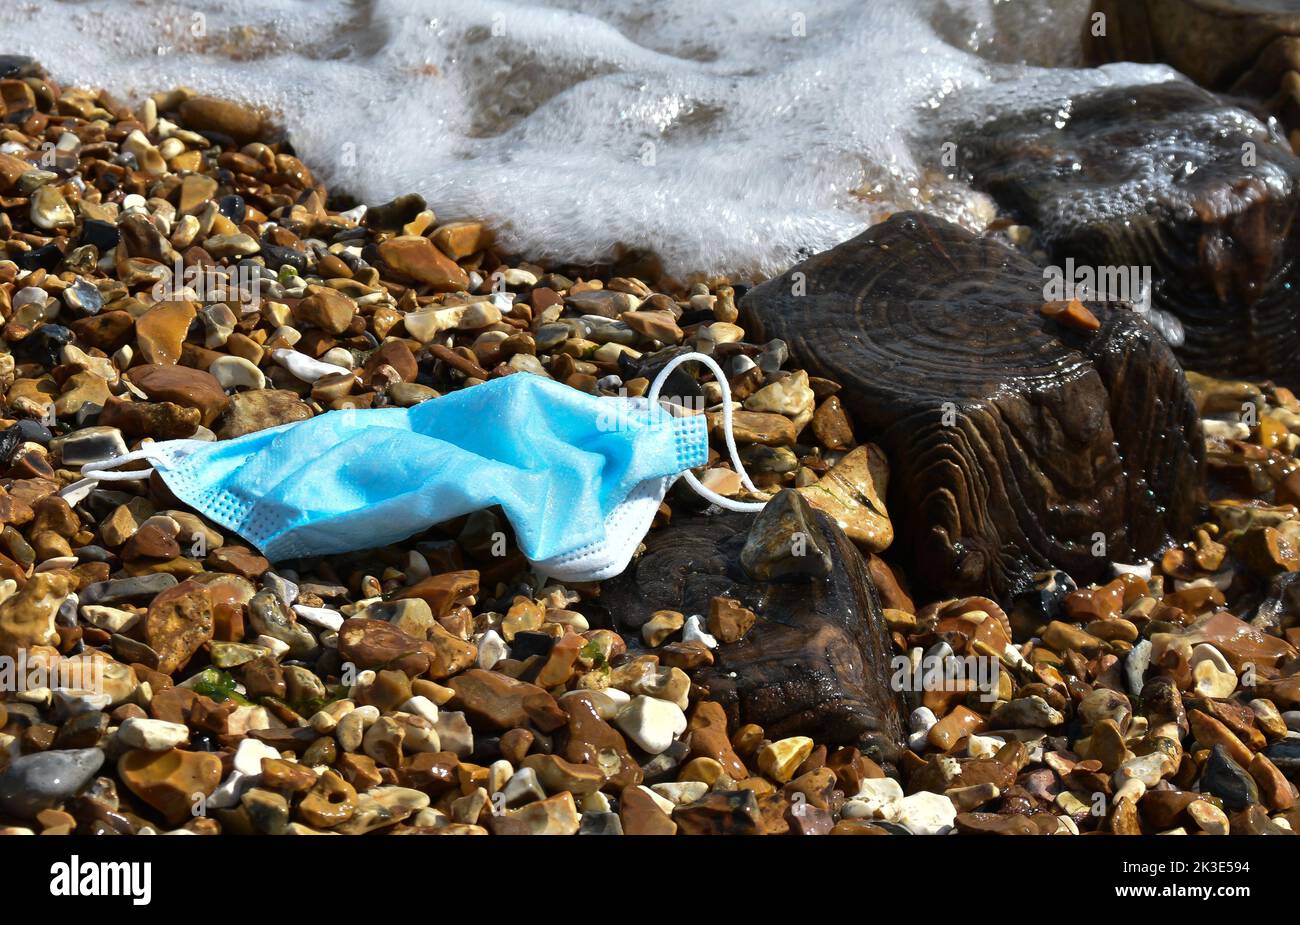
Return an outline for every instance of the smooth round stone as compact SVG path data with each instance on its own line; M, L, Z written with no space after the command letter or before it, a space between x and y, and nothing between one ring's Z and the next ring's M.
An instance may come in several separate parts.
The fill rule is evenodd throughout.
M238 225L244 222L247 214L247 208L244 198L237 194L230 194L220 198L217 203L218 210L235 224Z
M388 390L388 395L393 404L403 407L409 407L431 399L440 398L440 393L432 388L418 383L398 382L390 386Z
M49 428L37 420L26 418L18 421L14 426L21 442L30 442L39 444L47 447L54 436Z
M566 699L584 695L589 699L597 715L602 719L608 721L615 719L619 714L631 701L631 697L623 691L611 687L601 690L578 690L567 692L559 697L561 701Z
M1132 715L1132 707L1127 697L1117 692L1102 688L1098 688L1083 698L1077 708L1077 712L1086 723L1094 725L1106 719L1113 719L1121 729L1126 729Z
M41 811L57 806L75 794L92 779L104 762L104 752L95 748L44 751L15 758L0 778L0 812L22 818L32 818Z
M909 728L914 732L928 732L938 721L936 715L927 707L922 706L912 711L909 717Z
M1213 646L1203 642L1193 648L1190 661L1196 692L1204 697L1212 699L1224 699L1230 697L1236 688L1238 680L1226 658Z
M1198 800L1188 805L1187 812L1201 830L1211 835L1228 835L1230 827L1229 820L1222 810L1205 800Z
M264 241L261 244L261 255L270 269L277 270L284 266L290 266L299 273L306 273L308 268L308 261L307 254L289 247L277 245Z
M44 306L49 297L44 289L33 286L28 286L17 291L13 296L11 302L12 311L16 312L28 305Z
M687 722L683 711L673 703L639 694L619 714L615 724L648 754L656 755L665 751L675 738L686 729Z
M339 367L343 369L352 369L355 365L355 359L350 351L341 347L334 347L324 353L320 358L321 362Z
M218 259L248 256L260 252L260 243L251 236L243 233L229 235L211 235L204 241L204 249Z
M250 361L242 357L234 356L222 356L211 364L208 371L219 382L223 389L234 389L259 390L265 388L266 378L259 368Z

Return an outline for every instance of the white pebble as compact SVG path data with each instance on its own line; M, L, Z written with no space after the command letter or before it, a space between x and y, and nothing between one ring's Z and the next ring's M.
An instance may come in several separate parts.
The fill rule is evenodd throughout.
M489 670L499 661L509 657L509 648L503 638L494 630L488 630L474 637L478 650L477 663L479 668Z
M355 365L355 361L351 352L344 348L340 347L334 347L327 351L320 357L320 361L324 363L333 365L348 370L354 369Z
M701 781L681 781L656 784L652 786L652 790L671 802L675 806L683 806L694 802L702 798L709 789L709 785Z
M700 642L711 650L717 648L718 644L717 639L704 630L701 615L692 615L687 617L682 630L682 638L684 642Z
M219 809L232 808L238 804L244 790L249 788L253 783L249 776L237 770L232 770L230 774L206 800L206 807Z
M437 705L423 695L415 695L401 705L400 710L422 717L432 723L437 723L439 713Z
M928 732L937 722L937 718L933 712L927 707L922 706L912 711L909 717L909 728L914 732Z
M255 778L259 779L262 772L261 762L263 758L279 759L280 755L277 750L254 738L248 737L241 740L233 758L233 769L249 778Z
M947 796L926 791L922 791L903 798L897 821L914 834L919 835L944 834L952 827L957 813L956 808Z
M967 754L973 758L993 758L1006 743L1006 739L996 736L984 736L971 734L968 739Z
M1145 561L1137 564L1128 564L1116 562L1111 563L1112 569L1116 577L1128 574L1135 575L1145 581L1150 581L1153 573L1153 563L1149 561Z
M656 755L665 751L677 736L686 730L687 722L685 715L676 704L639 694L620 712L616 720L617 726L648 754Z
M257 366L245 358L237 356L223 356L213 361L207 371L214 376L224 389L244 388L250 390L260 390L265 388L266 382L265 376Z
M1143 639L1134 645L1125 658L1124 663L1124 674L1129 693L1135 696L1140 695L1144 684L1144 676L1149 666L1152 655L1152 642L1148 639Z
M1190 664L1193 676L1195 690L1203 697L1214 699L1225 699L1231 696L1237 687L1238 679L1224 655L1215 647L1207 643L1200 643L1192 649Z
M897 818L904 795L901 786L893 778L880 778L861 780L858 793L843 806L843 816L850 818L859 818L880 819L891 821Z
M292 609L301 619L319 626L336 631L340 629L344 621L342 615L337 611L329 608L317 607L295 604Z
M256 637L255 643L271 650L271 654L277 659L284 656L289 650L289 645L281 640L275 638L268 635L263 634Z
M350 369L321 361L300 352L285 348L279 348L272 351L273 359L297 378L308 383L313 383L327 375L351 373Z
M162 720L137 717L129 717L117 728L116 739L126 747L155 752L162 752L181 745L189 740L189 729L185 725Z

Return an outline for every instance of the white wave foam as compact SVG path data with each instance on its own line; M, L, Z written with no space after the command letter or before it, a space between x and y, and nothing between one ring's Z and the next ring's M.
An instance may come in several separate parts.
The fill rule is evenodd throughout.
M300 155L329 183L373 203L418 190L444 218L481 216L495 223L507 248L531 258L581 262L606 257L620 248L654 250L675 273L771 274L800 256L835 244L898 208L925 207L977 227L988 210L979 197L927 175L937 138L957 107L968 114L1006 79L1024 76L1023 66L1074 64L1087 0L655 0L561 0L515 3L484 0L192 0L184 4L142 4L128 0L0 4L0 51L37 56L57 79L137 97L179 84L260 104L280 114ZM1060 93L1098 79L1093 71L1056 70L1048 82Z

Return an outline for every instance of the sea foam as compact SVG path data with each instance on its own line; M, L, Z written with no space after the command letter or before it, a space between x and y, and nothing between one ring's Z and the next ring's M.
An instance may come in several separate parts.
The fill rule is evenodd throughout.
M480 0L191 0L183 4L88 0L0 4L0 51L34 55L63 83L103 87L133 99L180 84L265 106L285 125L298 152L332 187L373 203L413 190L425 196L441 218L482 217L494 224L507 251L538 260L590 262L637 250L654 251L670 272L764 276L853 235L893 211L921 207L979 229L993 212L986 200L944 175L937 156L949 127L992 105L1004 107L1114 81L1116 69L1076 69L1088 0L558 0L514 3ZM1123 80L1169 79L1164 69L1121 67Z

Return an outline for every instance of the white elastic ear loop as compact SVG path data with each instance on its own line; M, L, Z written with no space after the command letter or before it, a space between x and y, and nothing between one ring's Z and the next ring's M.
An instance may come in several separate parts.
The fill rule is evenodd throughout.
M152 475L155 470L152 466L148 469L120 471L111 471L123 464L139 460L146 460L155 464L160 457L152 445L111 459L86 463L81 468L82 477L100 481L127 481L145 479Z
M692 361L701 362L712 371L721 389L724 437L733 466L744 487L756 494L763 494L752 482L741 461L735 440L732 419L731 392L728 380L720 366L713 358L699 352L690 352L678 356L669 361L655 377L647 393L647 398L652 404L657 401L662 386L672 371L685 362ZM727 498L704 486L691 471L687 470L682 474L691 488L707 500L725 509L743 512L759 512L765 507L765 502L742 502Z

